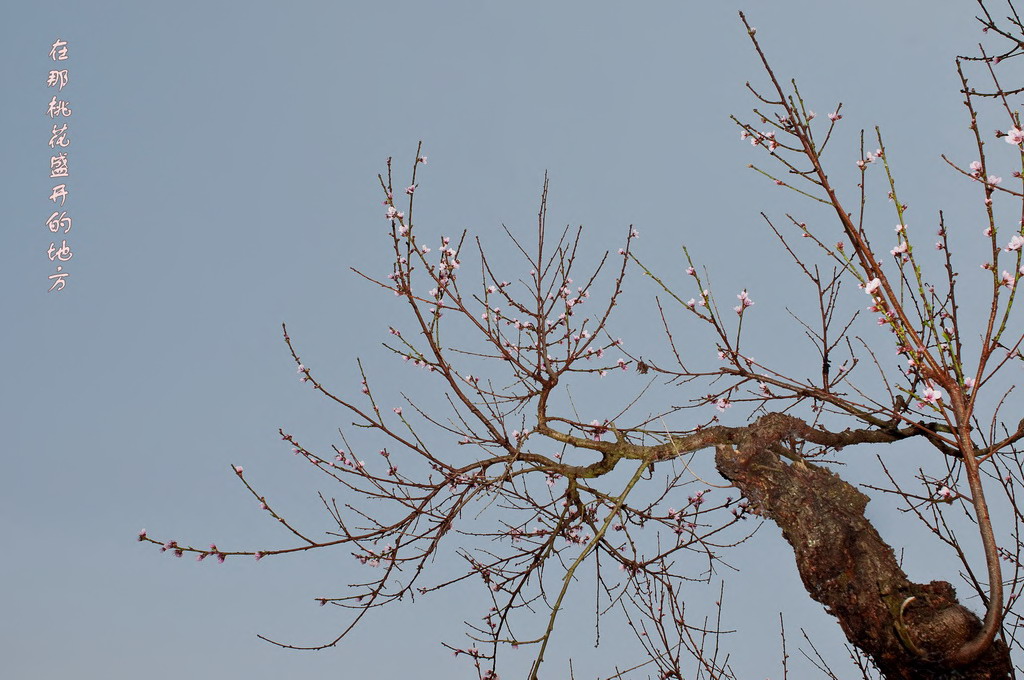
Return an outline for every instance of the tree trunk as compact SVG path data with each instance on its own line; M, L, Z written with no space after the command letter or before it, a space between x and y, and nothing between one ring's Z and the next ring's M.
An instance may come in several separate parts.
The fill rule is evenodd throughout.
M722 475L736 485L750 502L752 510L775 521L794 550L799 572L809 594L837 618L848 640L871 658L886 679L967 678L972 679L1009 678L1013 667L1006 644L998 638L975 662L955 669L944 659L981 630L981 620L957 601L954 588L943 580L921 585L910 581L899 565L891 548L863 515L869 498L827 469L803 462L786 463L772 448L773 442L759 438L758 442L740 442L739 450L726 444L717 446L716 465Z

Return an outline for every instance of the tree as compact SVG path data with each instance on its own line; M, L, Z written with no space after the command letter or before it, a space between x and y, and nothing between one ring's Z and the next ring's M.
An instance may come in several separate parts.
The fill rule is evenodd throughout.
M775 523L791 547L807 593L835 616L848 640L862 655L862 673L890 678L1011 678L1019 617L1013 606L1021 587L1022 513L1015 498L1024 470L1018 457L1024 422L1007 427L1001 413L1014 407L1012 368L1024 340L1011 315L1023 265L1024 219L1007 211L1024 193L994 175L1010 159L1024 164L1024 131L1010 100L1024 89L1003 87L1000 64L1024 54L1024 26L1016 13L997 21L982 4L980 22L1000 51L956 59L977 160L944 159L977 197L983 220L985 290L960 283L959 271L974 268L970 230L938 216L935 249L909 223L880 131L861 136L856 204L853 211L829 176L824 155L842 118L841 105L825 118L816 116L797 89L777 77L745 16L739 15L764 66L765 83L750 89L757 102L750 119L734 118L742 134L772 165L752 169L831 213L832 224L810 224L787 214L788 227L761 213L808 284L818 307L812 317L793 319L817 351L814 376L799 376L755 359L746 348L754 299L743 289L734 308L718 304L707 275L686 252L688 276L697 293L690 298L642 263L631 227L622 248L573 281L580 264L580 229L551 234L546 223L547 182L542 193L535 244L509 233L529 273L507 282L478 241L423 233L412 218L424 158L418 148L407 189L395 182L391 160L380 178L394 264L388 277L360 274L404 303L408 321L394 324L387 347L433 380L444 398L389 407L364 371L360 394L350 398L321 383L283 330L301 379L385 440L378 462L365 463L345 438L330 453L311 451L294 434L280 432L296 454L342 486L340 499L320 497L332 520L329 532L315 536L279 514L236 466L236 475L269 515L293 534L296 544L261 550L226 551L138 537L174 554L223 559L236 555L264 557L344 546L374 574L345 595L320 601L354 610L351 624L319 648L336 644L373 608L479 577L490 592L490 610L470 633L480 646L452 649L472 659L481 678L496 678L500 651L513 644L535 650L530 679L537 678L561 610L582 565L593 565L606 604L621 610L647 652L646 664L663 678L704 677L733 677L713 643L720 627L686 618L680 584L710 577L728 549L750 533L754 516ZM914 517L946 546L985 610L981 617L963 604L950 582L914 583L865 514L868 492L896 494ZM657 302L667 346L655 358L624 346L611 331L629 268L640 268L666 296ZM882 482L858 488L836 473L845 448L867 446L880 452ZM645 405L649 386L623 399L623 371L677 388L687 401L681 406ZM918 440L934 450L928 465L908 476L886 462L895 443ZM568 386L608 391L608 415L588 422L575 413ZM875 247L884 234L867 200L881 181L897 222L894 246ZM432 561L440 553L456 554L468 564L465 576L437 584L424 581ZM711 449L722 486L736 487L737 499L698 478L692 462ZM988 151L978 118L985 109L1002 119L995 149ZM719 360L707 367L687 337L711 337ZM719 413L750 408L746 424L727 425ZM980 538L981 555L967 547L967 531ZM981 91L969 84L975 70L988 79ZM695 554L705 563L698 571L685 559ZM480 278L461 265L472 257Z

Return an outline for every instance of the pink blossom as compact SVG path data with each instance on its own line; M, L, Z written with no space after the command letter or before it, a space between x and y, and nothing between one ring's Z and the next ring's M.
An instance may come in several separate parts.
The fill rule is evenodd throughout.
M933 386L929 385L922 391L922 401L931 404L937 404L942 398L942 392Z
M865 286L865 293L869 295L873 295L881 286L881 282L879 278L874 278L868 282Z
M417 162L420 163L426 164L427 162L427 156L421 156L417 158Z
M400 407L395 407L393 410L395 414L401 416L402 414L402 408Z
M982 166L981 162L976 160L970 163L970 168L973 173L980 173L982 170Z
M1013 290L1015 283L1015 276L1004 270L1001 276L1001 284Z
M234 466L234 468L235 473L240 475L242 474L244 470L242 466L238 465Z
M1016 234L1011 237L1011 239L1005 249L1006 252L1020 250L1023 245L1024 247L1024 235Z
M998 185L1003 180L1000 176L990 175L988 178L987 183L992 186Z
M970 390L974 388L975 384L975 379L972 377L965 377L964 380L964 385L965 389Z
M719 412L723 412L731 406L731 402L724 398L718 398L714 403L716 408Z
M890 251L893 256L897 256L907 252L908 248L908 243L905 241L901 241L897 246Z
M838 113L838 111L827 114L830 121L835 122L841 119L842 115Z
M747 291L744 289L737 297L740 301L740 305L734 307L734 311L738 314L742 314L745 308L752 306L755 304L749 297Z
M1020 146L1024 141L1024 131L1014 127L1007 132L1005 139L1007 143Z
M695 307L696 303L696 299L692 298L685 303L687 307L691 308L691 309Z
M946 486L942 486L938 491L938 496L943 500L948 501L952 499L955 493Z
M405 190L407 194L412 195L416 189L416 185L410 185L410 186L405 189L407 190Z
M694 276L695 274L695 268L691 266L687 268L686 273L689 275Z

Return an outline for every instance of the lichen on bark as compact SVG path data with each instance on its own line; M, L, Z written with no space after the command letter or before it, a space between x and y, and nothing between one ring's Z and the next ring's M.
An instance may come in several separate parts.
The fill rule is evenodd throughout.
M975 680L1011 677L1012 667L1007 646L999 638L974 662L958 667L948 660L950 654L972 639L982 627L980 618L958 602L954 588L948 582L914 583L907 577L890 548L864 514L869 498L829 469L798 459L788 463L780 452L777 438L762 435L734 445L717 445L716 464L720 473L740 489L756 512L777 524L793 550L801 578L808 593L838 620L848 640L871 658L886 679L962 678Z

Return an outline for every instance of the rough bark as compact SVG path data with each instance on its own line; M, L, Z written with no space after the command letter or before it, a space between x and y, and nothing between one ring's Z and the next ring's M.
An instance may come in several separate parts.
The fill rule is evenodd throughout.
M737 448L727 445L717 446L716 464L721 474L735 484L751 503L752 509L775 522L794 551L799 572L809 594L837 618L848 640L871 658L886 679L964 678L968 679L1010 678L1012 667L1007 646L1000 639L972 663L956 669L946 658L970 639L981 629L981 619L958 602L954 588L948 582L936 581L926 584L912 583L900 567L893 552L863 514L869 498L829 470L801 461L786 463L778 453L778 441L784 441L785 432L771 432L769 426Z

